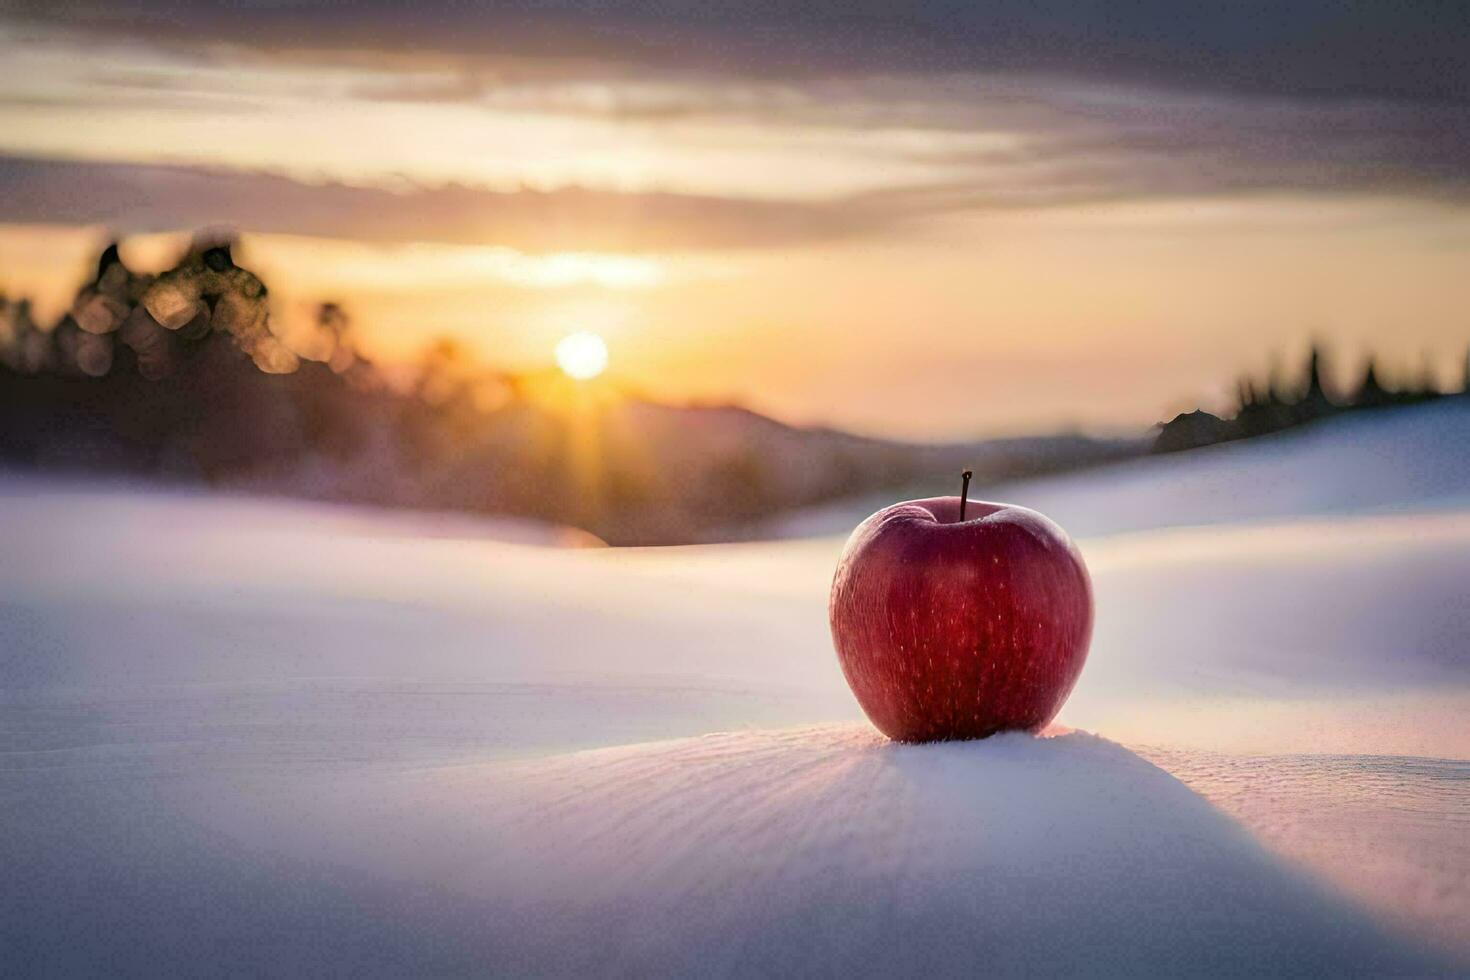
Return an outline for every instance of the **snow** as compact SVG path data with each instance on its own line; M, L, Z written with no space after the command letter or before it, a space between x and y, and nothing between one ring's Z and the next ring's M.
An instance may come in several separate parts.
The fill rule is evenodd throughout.
M1063 717L1070 723L1110 734L1132 743L1166 744L1251 753L1286 752L1398 754L1470 758L1470 730L1463 722L1470 671L1470 514L1436 512L1427 514L1303 519L1284 524L1160 530L1082 543L1096 586L1097 622L1085 685L1080 683Z
M53 969L188 972L204 951L244 972L473 972L642 975L999 973L1248 974L1264 970L1409 972L1438 964L1385 936L1364 914L1278 862L1234 824L1162 771L1114 743L1077 733L1049 739L1006 736L980 746L904 747L846 728L730 734L526 760L332 780L251 772L205 784L167 780L145 795L133 781L61 788L65 802L106 800L112 833L94 837L92 823L68 807L70 825L28 820L23 845L78 839L84 846L36 874L23 852L12 855L41 914L29 913L32 928L55 943L34 953ZM108 907L85 884L100 881L131 897L128 908Z
M1143 755L1207 797L1227 814L1245 824L1265 845L1294 859L1407 934L1464 950L1470 853L1470 810L1466 806L1465 782L1470 779L1470 762L1389 755L1239 756L1145 748Z
M1417 973L1470 968L1470 599L1470 509L1459 503L1470 478L1453 449L1468 417L1437 406L1300 432L1298 451L1267 440L1031 484L1016 499L1098 534L1080 540L1095 581L1099 617L1089 665L1053 733L922 748L885 744L862 720L831 655L824 600L841 537L671 549L558 549L559 531L264 501L0 478L0 953L9 973L658 974ZM1218 498L1190 513L1178 487L1219 486Z
M1228 443L1186 453L1151 457L1055 477L975 488L977 498L1023 502L1053 518L1079 538L1166 527L1206 525L1373 511L1460 509L1470 505L1470 398L1459 397L1413 407L1330 418L1302 428L1244 442ZM769 536L792 537L844 534L875 509L892 501L865 499L837 503L774 521L762 529ZM927 488L916 497L955 491L944 486Z

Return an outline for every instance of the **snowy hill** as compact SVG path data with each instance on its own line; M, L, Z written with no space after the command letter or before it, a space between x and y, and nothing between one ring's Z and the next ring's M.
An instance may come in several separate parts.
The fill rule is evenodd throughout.
M1080 542L1095 579L1099 617L1090 661L1052 736L913 748L884 743L867 727L843 683L827 638L825 596L841 537L671 549L560 549L540 536L508 542L497 525L438 525L313 505L0 481L0 856L0 948L15 973L689 974L987 973L1196 974L1453 972L1470 966L1470 731L1470 527L1460 407L1434 406L1243 444L1020 486L1016 498L1091 533Z
M1144 529L1366 511L1463 506L1470 502L1470 398L1461 397L1425 405L1341 416L1280 434L1177 454L1147 457L1067 475L977 487L976 497L1022 502L1055 518L1079 538ZM761 533L774 537L844 534L872 511L892 501L884 498L865 497L814 509L760 526ZM915 495L956 491L937 484Z

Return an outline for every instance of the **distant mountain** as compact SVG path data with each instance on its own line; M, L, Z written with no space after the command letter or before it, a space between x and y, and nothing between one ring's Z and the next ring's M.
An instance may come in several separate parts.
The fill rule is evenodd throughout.
M786 425L738 406L670 406L618 394L610 388L575 388L568 396L532 394L523 379L506 379L509 395L490 411L477 405L469 385L435 402L335 373L324 363L304 361L293 374L266 374L227 336L215 334L180 349L167 376L148 381L131 368L125 349L107 375L97 378L48 371L31 376L0 365L0 464L44 471L126 473L252 492L423 509L506 514L580 526L613 543L675 543L720 538L733 526L857 492L947 478L968 465L982 481L1070 468L1137 453L1138 444L1070 436L943 445L911 444Z
M943 478L969 466L982 481L1065 469L1140 452L1139 444L1073 436L935 446L871 439L831 430L792 427L736 406L669 406L628 394L605 382L575 383L559 374L510 377L473 364L448 342L432 348L410 383L393 386L355 349L349 317L336 303L320 306L313 334L293 346L276 335L264 282L235 263L230 242L203 236L170 268L155 275L133 272L110 246L65 316L48 330L35 323L26 302L0 300L0 464L46 471L121 472L260 493L411 508L515 515L582 527L613 543L674 543L718 538L761 518L854 493Z

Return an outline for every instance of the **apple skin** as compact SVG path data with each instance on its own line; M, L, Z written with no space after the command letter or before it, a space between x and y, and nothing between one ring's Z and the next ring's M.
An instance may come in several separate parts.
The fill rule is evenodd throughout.
M829 605L831 632L841 668L861 707L881 733L900 742L972 739L1007 730L1038 731L1055 717L1076 683L1086 659L1094 620L1090 579L1080 553L1061 527L1035 511L1007 504L970 501L960 523L960 498L952 496L897 503L870 516L849 537L835 575Z

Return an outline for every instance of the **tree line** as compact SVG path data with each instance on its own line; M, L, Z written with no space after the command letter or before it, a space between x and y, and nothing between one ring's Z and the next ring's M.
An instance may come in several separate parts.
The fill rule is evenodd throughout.
M1375 358L1370 356L1360 380L1347 392L1335 391L1324 377L1327 354L1321 344L1314 344L1294 377L1275 374L1263 381L1247 375L1237 382L1235 411L1226 418L1201 410L1180 414L1162 425L1154 445L1154 452L1174 452L1279 432L1345 413L1419 404L1452 395L1465 396L1470 393L1470 352L1468 352L1459 392L1443 392L1427 364L1421 375L1390 384L1383 380Z

